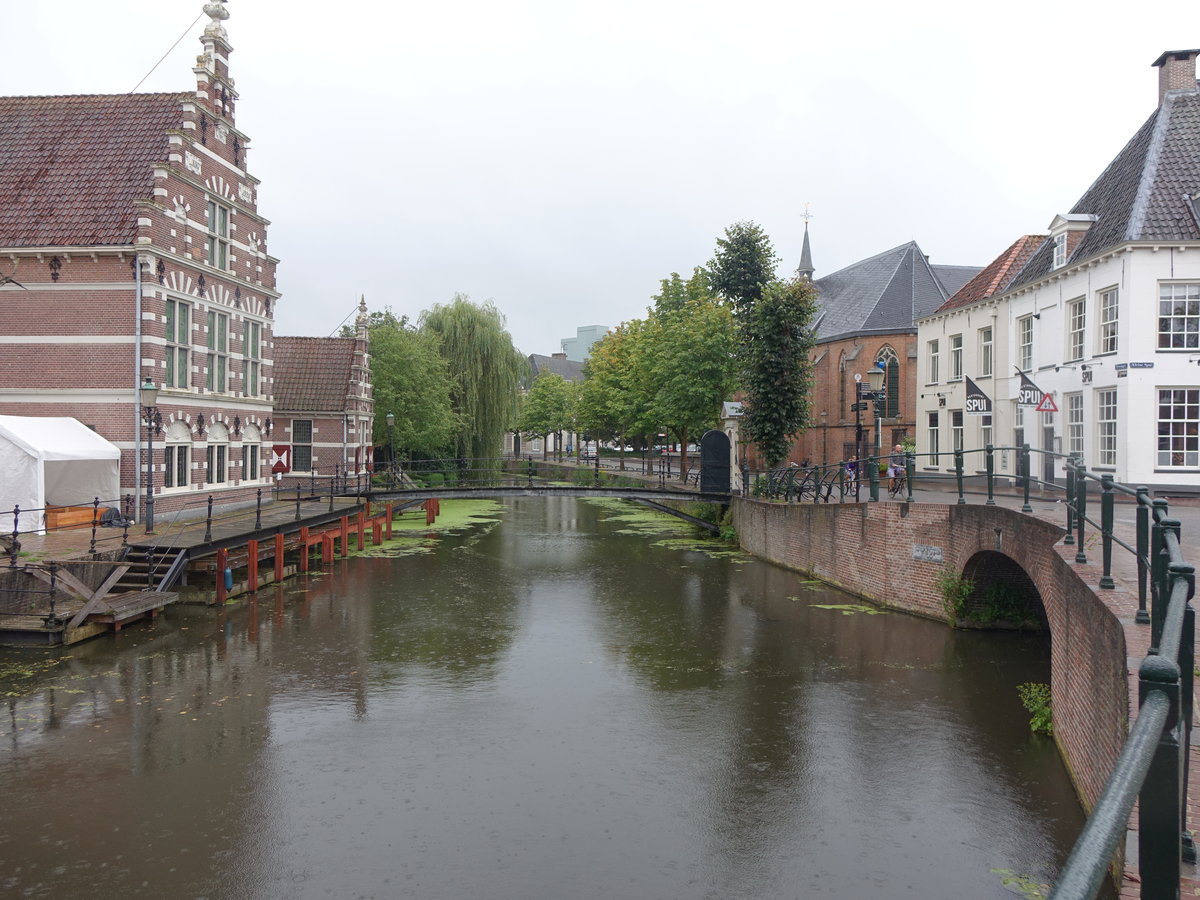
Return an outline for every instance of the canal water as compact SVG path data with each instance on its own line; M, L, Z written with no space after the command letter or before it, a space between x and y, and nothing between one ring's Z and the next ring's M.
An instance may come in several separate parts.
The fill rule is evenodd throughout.
M1031 735L1015 685L1048 679L1048 646L1040 637L956 632L917 618L856 608L854 600L757 560L711 555L644 533L606 507L568 499L522 498L497 507L496 521L429 541L427 554L347 560L322 575L297 579L226 612L175 607L160 622L57 652L2 652L6 710L0 726L0 892L11 897L340 898L1008 898L1053 879L1084 819L1051 741Z

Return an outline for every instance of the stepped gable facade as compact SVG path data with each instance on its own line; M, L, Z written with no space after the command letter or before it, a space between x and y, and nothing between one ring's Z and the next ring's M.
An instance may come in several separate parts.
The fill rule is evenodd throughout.
M305 337L279 336L275 337L274 416L274 436L271 461L273 473L284 483L298 479L306 483L336 478L363 479L373 470L374 403L371 376L367 306L360 300L354 337Z
M277 301L276 260L267 253L267 221L258 211L258 181L247 169L248 136L236 127L237 94L228 64L232 50L223 22L228 16L223 0L204 5L209 16L194 69L195 89L177 93L0 97L0 275L12 279L0 285L0 413L76 417L122 449L121 491L134 497L138 516L144 502L147 431L137 389L148 377L160 390L153 422L153 478L158 518L197 513L211 493L219 505L250 503L258 487L270 483L265 450L272 436L273 324Z

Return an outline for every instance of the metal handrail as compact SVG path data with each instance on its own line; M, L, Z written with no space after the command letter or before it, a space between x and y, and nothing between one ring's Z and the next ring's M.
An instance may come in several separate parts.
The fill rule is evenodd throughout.
M1022 512L1031 512L1030 489L1035 483L1043 490L1065 491L1065 545L1076 547L1075 563L1088 563L1085 547L1088 526L1100 532L1102 561L1098 590L1113 589L1112 554L1114 546L1129 552L1137 563L1138 607L1135 623L1151 626L1151 649L1139 668L1139 710L1110 776L1050 896L1056 900L1088 900L1100 889L1115 853L1119 850L1134 804L1138 802L1139 868L1142 898L1178 898L1183 861L1195 862L1196 849L1187 826L1188 755L1193 720L1194 612L1189 602L1195 593L1195 569L1184 560L1178 521L1170 518L1167 499L1153 498L1148 487L1118 484L1109 473L1090 473L1080 458L1024 445L1017 447L993 447L953 450L954 470L937 472L937 480L954 477L958 503L965 503L965 480L985 477L988 505L995 505L995 452L1016 452L1015 480L1022 493ZM1135 546L1115 535L1115 502L1120 495L1136 505ZM1066 475L1066 487L1033 478L1031 462L1034 456L1062 461ZM775 490L772 480L743 468L743 491L789 501L788 493ZM871 456L858 461L856 476L861 479L864 464L870 476L871 502L878 501L878 471L886 456ZM913 502L912 487L931 475L917 473L917 459L947 454L906 454L908 502ZM965 459L982 453L985 471L967 475ZM1099 486L1100 521L1090 511L1089 485ZM845 463L814 467L823 479L829 470L845 471Z

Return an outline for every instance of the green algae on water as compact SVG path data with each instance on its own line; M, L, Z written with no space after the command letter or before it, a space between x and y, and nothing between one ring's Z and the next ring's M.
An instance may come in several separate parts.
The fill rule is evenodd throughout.
M859 613L870 615L886 614L886 611L875 607L863 604L811 604L815 608L840 611L844 615L853 615ZM797 597L788 598L796 600L802 599Z
M426 524L424 510L415 508L406 511L392 522L392 538L376 546L366 546L361 552L355 551L350 555L366 558L398 557L429 554L437 547L439 535L459 532L473 528L483 527L485 533L501 520L499 514L503 509L503 504L493 500L453 499L442 501L435 523Z

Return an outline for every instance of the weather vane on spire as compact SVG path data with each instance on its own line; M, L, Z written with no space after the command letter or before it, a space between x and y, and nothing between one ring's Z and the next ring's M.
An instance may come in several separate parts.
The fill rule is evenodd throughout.
M804 210L802 217L805 223L806 228L809 221L813 216L810 212L811 201L806 201L804 204Z

